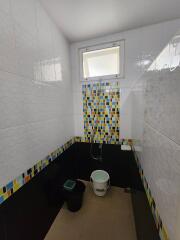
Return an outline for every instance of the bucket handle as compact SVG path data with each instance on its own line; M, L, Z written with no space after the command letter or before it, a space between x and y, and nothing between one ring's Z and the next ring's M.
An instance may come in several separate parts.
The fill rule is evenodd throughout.
M94 182L93 181L91 175L90 178L90 183Z

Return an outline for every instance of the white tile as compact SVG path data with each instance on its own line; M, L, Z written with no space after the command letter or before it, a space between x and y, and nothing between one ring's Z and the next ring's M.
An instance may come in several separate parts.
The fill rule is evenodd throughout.
M128 115L126 114L130 115L132 111L132 90L128 88L120 88L120 114L122 118L123 116L124 115Z
M13 72L15 73L17 69L16 53L15 48L15 38L14 34L13 21L11 16L10 13L6 13L0 10L0 53L0 69L6 71Z
M21 0L11 1L12 16L10 10L8 10L9 4L9 0L0 2L0 93L0 110L1 114L0 123L0 133L1 137L0 144L0 179L1 185L7 184L11 180L16 177L42 159L48 154L67 141L74 135L73 112L73 98L70 75L69 45L63 35L50 19L41 6L38 1ZM42 77L42 65L46 62L51 62L52 70L54 67L56 58L60 59L62 70L62 82L52 82L53 74L54 71L46 73L50 81L46 83ZM40 62L40 78L36 82L34 71Z
M83 98L82 93L74 92L73 95L74 112L74 114L83 114Z
M131 125L131 115L123 115L122 118L120 114L120 139L130 139L132 138Z
M0 0L0 7L1 11L3 11L5 13L9 13L10 11L10 0Z
M179 128L180 116L179 104L180 100L179 94L180 90L180 80L179 82L180 71L180 67L170 69L169 63L177 63L173 60L180 57L178 50L179 44L177 35L175 39L175 44L170 43L167 48L167 54L165 55L160 54L155 60L148 72L142 75L140 83L145 82L145 84L140 84L134 91L132 110L132 137L142 143L140 149L137 153L148 182L158 210L164 224L168 231L169 239L179 239L179 226L178 226L180 214L179 213L179 208L180 192L179 188L180 176L180 132ZM170 23L164 24L163 22L161 31L163 36L159 36L159 46L164 43L163 35L168 39L172 33L172 29L169 29L165 34L165 25L170 27ZM154 55L158 49L155 41L153 40L150 45L154 51ZM140 124L144 130L144 135L140 134ZM176 51L170 51L170 47L176 46ZM156 32L158 32L157 26L153 26L156 28ZM153 33L153 27L150 32Z
M120 87L123 89L128 89L134 90L134 88L141 87L144 85L144 79L142 76L152 62L160 52L169 40L171 35L177 31L179 26L180 20L168 22L137 29L124 32L100 38L85 41L72 44L71 47L71 56L72 76L73 92L81 92L81 86L79 70L79 49L82 48L93 45L101 44L103 42L108 42L120 40L125 38L125 77L120 80ZM130 109L128 105L130 104L130 100L124 101L127 97L128 94L124 93L125 94L121 93L121 122L123 131L123 135L126 136L125 131L130 132L126 135L130 137L131 130L128 130L133 123L133 118L132 114L128 113L136 110L137 105ZM138 131L135 135L142 136L142 132ZM128 119L127 123L125 122L128 114ZM73 108L77 109L78 105ZM131 122L129 119L132 117ZM138 127L140 127L140 123ZM124 125L127 124L127 126Z
M144 117L144 92L142 88L141 87L133 90L132 97L132 126L131 124L132 130L132 139L137 140L141 142L143 139L143 135Z
M180 158L179 160L180 152L180 146L176 144L171 141L166 137L159 133L148 125L146 123L145 127L144 140L142 160L141 163L146 177L150 186L151 191L154 198L161 217L162 217L163 222L168 229L170 239L175 239L174 236L176 227L177 219L177 211L179 203L179 196L180 192L179 188L180 176Z
M180 117L179 105L180 99L180 83L179 79L180 73L180 69L178 68L172 72L168 69L169 70L163 70L156 73L149 74L149 78L147 82L147 88L145 96L146 106L146 111L145 120L152 126L160 131L171 139L180 144L180 131L178 131L179 127Z
M30 0L10 0L11 4L12 11L12 15L14 20L14 23L20 25L23 29L27 31L33 35L37 34L36 13L36 1L34 0L28 1Z
M77 114L75 115L74 116L74 124L75 132L75 136L84 136L84 124L83 115L81 114Z

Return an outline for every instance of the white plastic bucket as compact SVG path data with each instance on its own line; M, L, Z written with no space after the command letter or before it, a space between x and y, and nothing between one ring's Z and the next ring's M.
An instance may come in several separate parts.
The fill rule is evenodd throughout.
M94 192L97 196L104 196L106 193L110 185L110 179L109 175L106 171L102 170L96 170L94 171L93 171L91 175L90 180L93 184L93 188Z

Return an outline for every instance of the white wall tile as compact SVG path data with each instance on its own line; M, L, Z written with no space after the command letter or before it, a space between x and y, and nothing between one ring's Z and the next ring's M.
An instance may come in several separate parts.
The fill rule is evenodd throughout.
M83 99L82 92L74 92L73 95L73 104L74 114L83 114Z
M130 139L132 134L131 133L131 128L132 112L132 90L129 88L120 88L120 138L123 139Z
M152 126L160 131L171 139L180 144L180 131L176 131L179 129L180 117L179 105L180 101L180 82L179 78L180 74L180 69L178 68L172 72L168 70L162 70L154 74L147 80L147 86L145 98L146 102L146 111L145 120Z
M16 72L17 68L17 63L15 47L15 38L14 34L13 21L10 11L9 12L5 12L0 9L0 52L0 69L6 71L12 72Z
M144 172L149 184L159 212L165 226L167 227L170 239L174 240L180 238L175 238L175 233L176 235L178 213L177 210L179 208L179 204L180 190L179 186L180 180L180 146L176 144L163 135L159 133L147 124L145 124L144 139L142 158L141 162Z
M1 114L0 123L0 180L1 186L19 175L59 146L63 144L74 135L73 112L73 97L72 93L69 52L69 45L67 41L48 16L38 1L20 0L10 0L10 6L8 0L6 1L0 1L0 81L0 110ZM60 61L62 69L62 77L60 82L51 82L54 79L56 59ZM52 64L48 74L50 82L44 81L48 79L42 78L42 65L48 63ZM38 69L39 79L36 74Z
M156 57L174 34L179 29L180 19L174 21L162 23L133 30L104 37L87 41L75 43L71 45L71 58L72 74L73 92L81 92L81 85L79 71L79 49L82 48L93 45L101 44L105 42L117 41L118 40L125 39L125 78L120 79L120 87L128 89L129 87L133 91L140 79L151 63ZM122 104L127 107L121 110L120 121L121 123L120 128L121 136L128 136L129 138L133 138L132 122L134 122L132 118L132 114L123 114L129 111L129 103L124 103ZM119 96L123 99L122 92ZM78 102L73 104L80 104ZM133 109L130 110L133 111Z
M34 0L28 1L30 0L10 0L11 5L11 9L13 18L16 25L20 25L22 29L23 29L28 32L32 35L36 35L37 33L36 14L36 1Z
M0 0L0 7L1 11L6 12L4 13L9 13L10 11L10 0Z
M83 114L74 114L74 122L75 136L82 136L83 138L84 134L84 125Z
M168 231L169 238L173 240L178 240L180 237L179 227L180 211L179 213L180 206L179 202L180 198L180 132L179 124L180 120L180 110L179 106L180 98L180 66L172 67L168 65L174 63L174 59L178 59L178 64L180 58L179 45L180 45L178 33L173 39L175 39L175 43L170 42L165 49L167 49L167 53L166 57L161 54L156 58L151 66L136 84L132 103L132 116L133 122L132 127L133 137L137 142L141 143L140 148L142 150L137 152L140 161L146 178L148 182L158 210L164 224ZM176 46L176 50L170 51L171 46ZM144 134L142 134L142 128L140 131L139 123L140 121Z

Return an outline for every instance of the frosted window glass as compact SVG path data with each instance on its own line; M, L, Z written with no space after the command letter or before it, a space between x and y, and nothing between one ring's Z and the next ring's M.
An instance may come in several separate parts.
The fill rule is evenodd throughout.
M119 47L115 47L98 50L86 52L83 53L83 72L84 78L98 77L103 76L111 75L115 75L120 73L120 58L119 60L120 52L120 47L118 46Z

